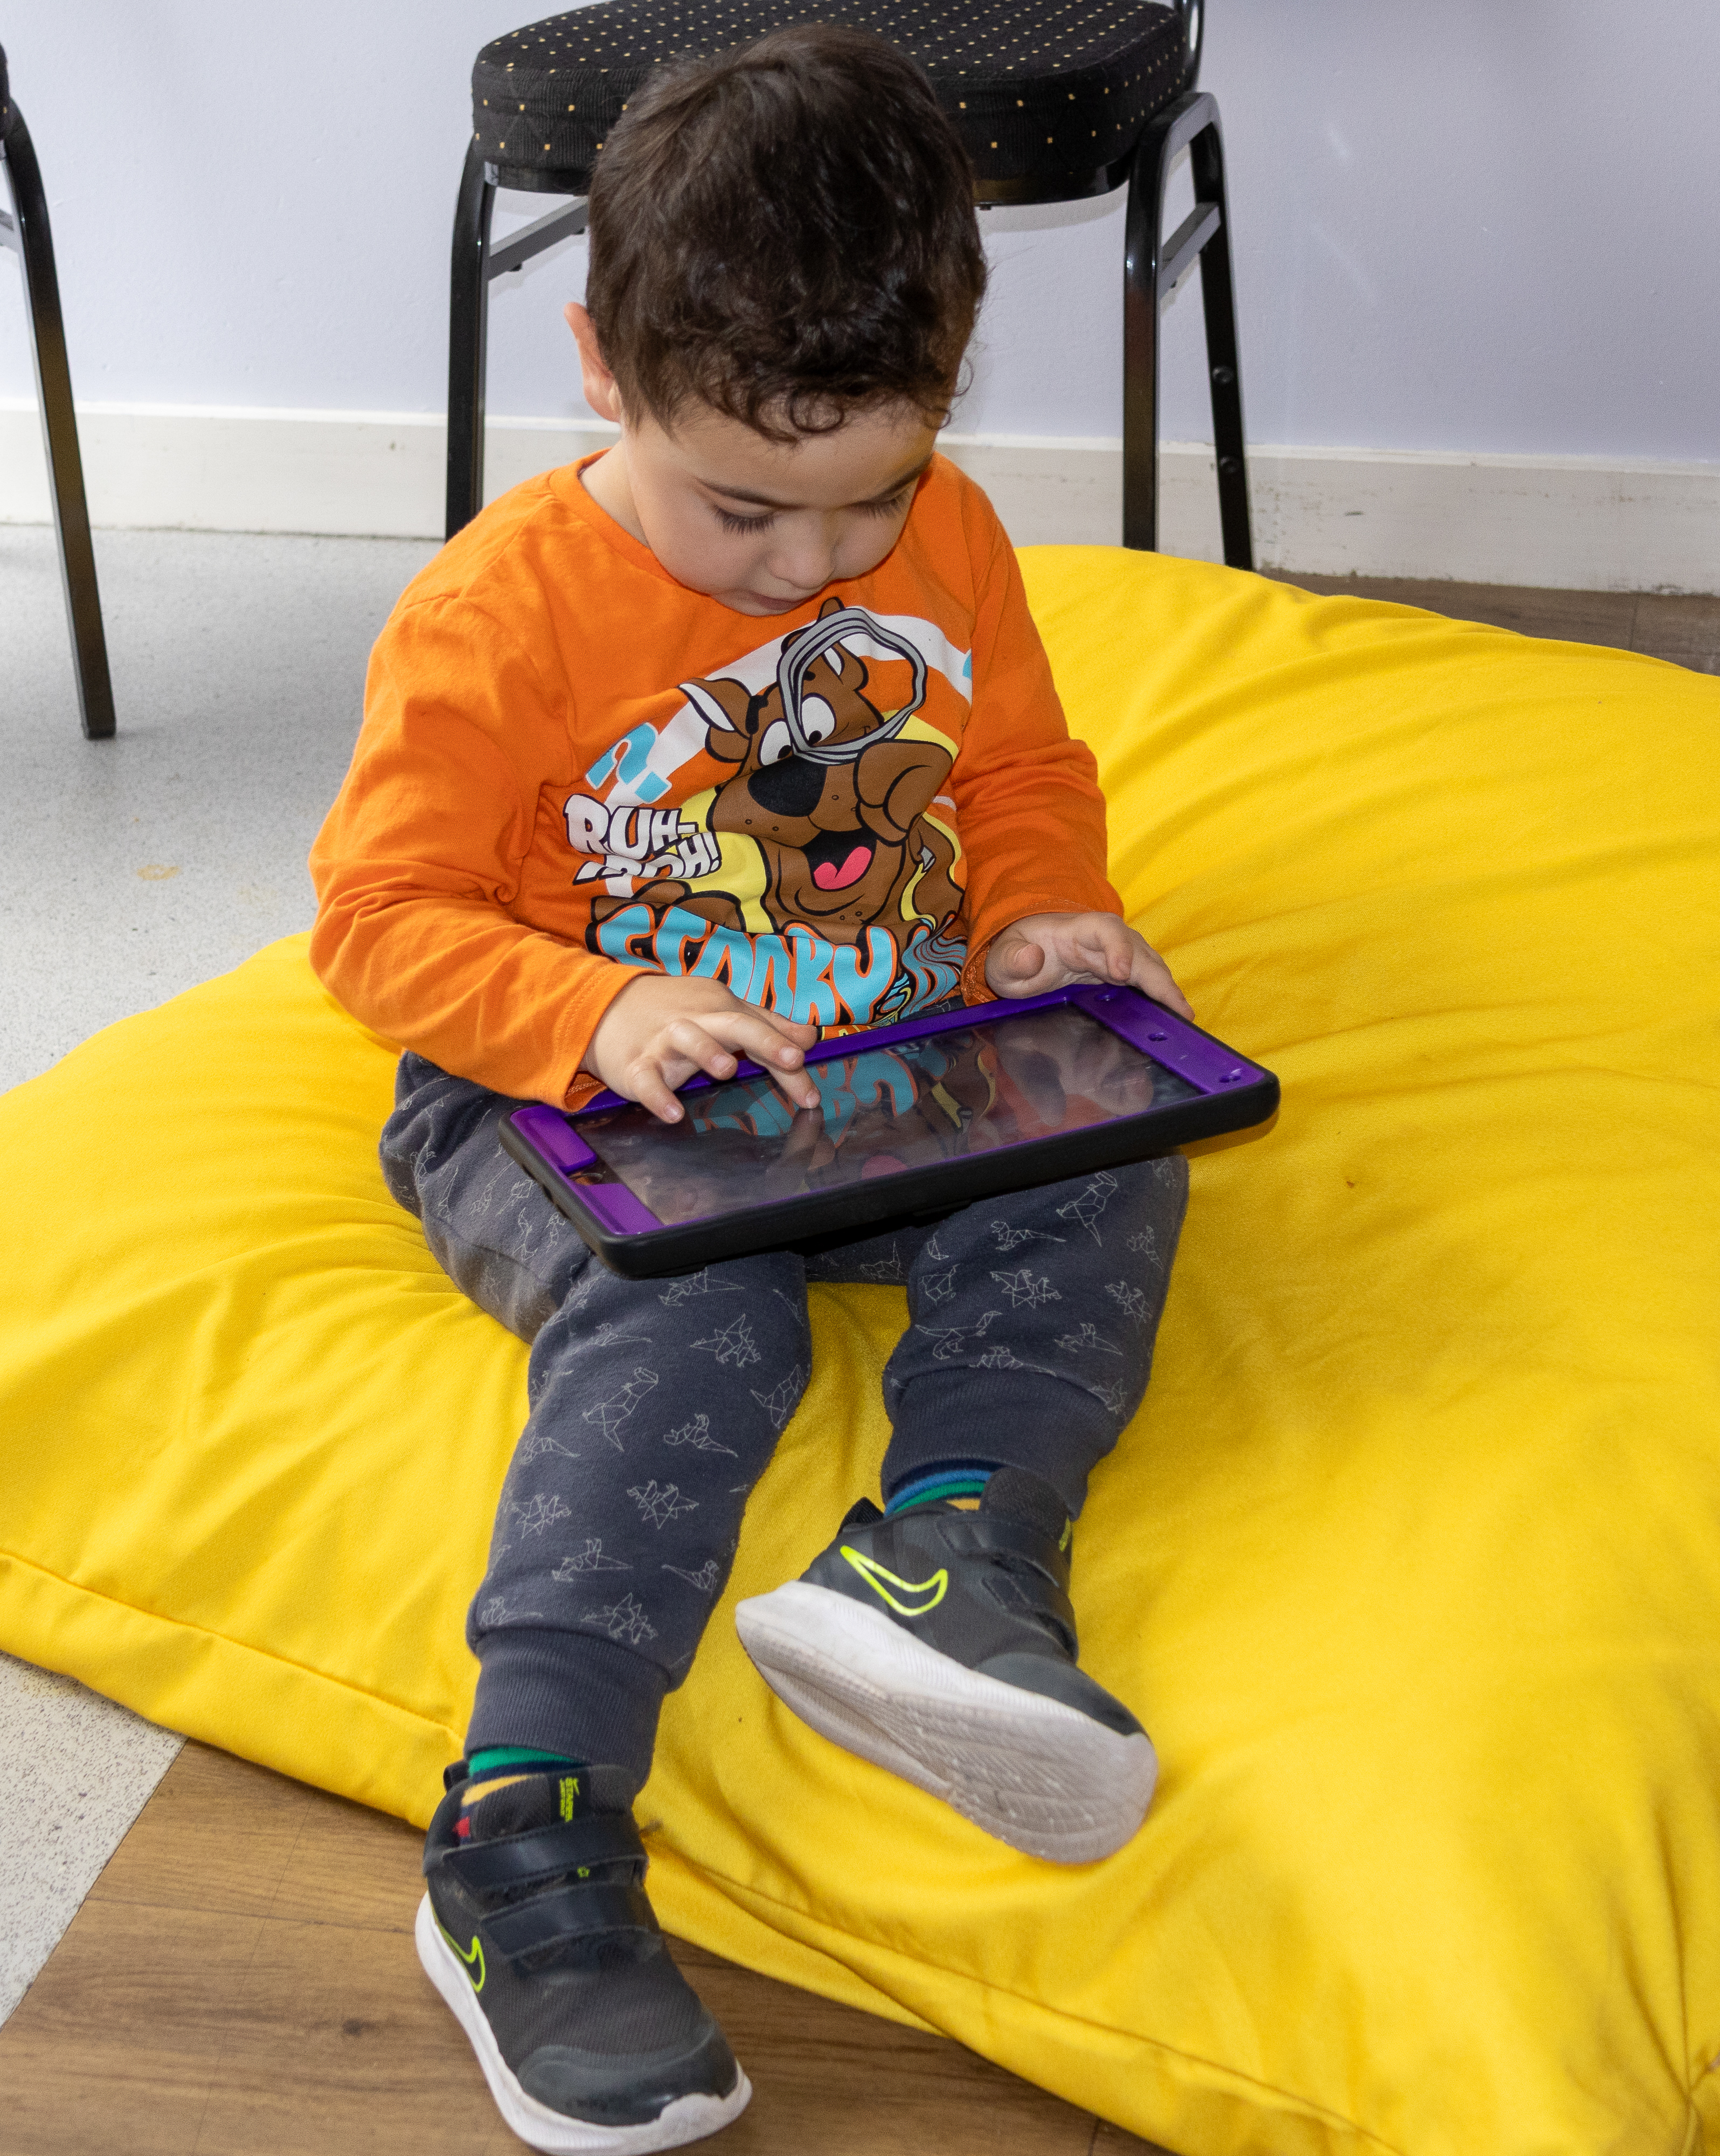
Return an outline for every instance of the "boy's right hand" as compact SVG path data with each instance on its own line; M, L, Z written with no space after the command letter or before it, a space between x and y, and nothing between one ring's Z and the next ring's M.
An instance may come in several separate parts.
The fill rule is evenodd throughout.
M642 973L612 1002L595 1030L580 1066L615 1092L638 1102L666 1124L680 1121L683 1112L674 1090L700 1071L719 1080L732 1075L743 1055L767 1070L792 1106L815 1109L821 1101L817 1088L803 1068L805 1052L816 1043L819 1030L745 1003L714 981Z

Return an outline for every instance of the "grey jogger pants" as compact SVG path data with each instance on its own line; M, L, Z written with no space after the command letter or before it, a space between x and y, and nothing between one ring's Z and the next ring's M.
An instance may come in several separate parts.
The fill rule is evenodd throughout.
M1187 1194L1186 1164L1175 1156L978 1203L936 1224L872 1237L811 1257L772 1251L673 1278L630 1282L596 1260L539 1187L499 1148L498 1124L520 1104L406 1054L380 1147L384 1173L397 1201L421 1218L430 1248L457 1286L530 1346L528 1419L501 1492L487 1573L471 1606L467 1634L482 1668L468 1749L508 1743L619 1766L644 1780L663 1693L683 1679L730 1568L745 1507L811 1375L806 1281L898 1282L907 1288L909 1322L883 1373L884 1400L894 1429L882 1472L885 1492L934 1462L966 1460L1031 1468L1079 1512L1090 1468L1111 1449L1141 1400Z

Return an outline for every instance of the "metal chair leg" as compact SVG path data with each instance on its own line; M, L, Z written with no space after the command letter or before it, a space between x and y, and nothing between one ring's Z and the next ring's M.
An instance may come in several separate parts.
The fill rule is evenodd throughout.
M1157 469L1159 426L1159 239L1165 173L1170 162L1144 135L1131 161L1125 219L1124 323L1124 470L1123 543L1125 547L1155 552L1157 546Z
M1241 404L1221 136L1216 104L1207 92L1189 92L1160 114L1144 131L1131 162L1125 224L1124 488L1124 545L1150 551L1157 547L1159 310L1175 285L1198 256L1200 266L1225 560L1230 566L1252 568ZM1160 227L1169 172L1175 157L1185 146L1190 148L1195 198L1194 210L1175 234L1161 239Z
M22 259L32 330L32 341L83 733L91 740L111 738L115 730L111 688L46 199L31 138L14 101L0 144L13 213L15 240Z
M1252 570L1254 565L1246 459L1244 426L1221 136L1216 106L1211 121L1192 141L1190 151L1197 199L1214 203L1219 210L1219 228L1200 253L1200 270L1224 558L1229 566Z
M452 248L447 483L445 537L452 539L476 514L483 504L486 367L490 232L495 189L485 175L484 161L475 141L468 146L457 201Z

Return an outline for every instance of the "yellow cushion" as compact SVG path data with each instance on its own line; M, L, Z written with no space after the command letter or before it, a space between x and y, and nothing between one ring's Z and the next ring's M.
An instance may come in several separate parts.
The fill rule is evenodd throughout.
M1269 1136L1204 1150L1148 1406L1096 1483L1077 1538L1076 1592L1088 1666L1150 1724L1165 1773L1146 1829L1108 1863L1067 1871L1018 1856L794 1722L750 1671L724 1607L667 1722L645 1799L664 1921L712 1948L836 1997L934 2026L1185 2156L1396 2148L1437 2156L1697 2151L1720 2125L1720 1466L1717 1466L1716 773L1720 685L1630 654L1538 642L1351 599L1318 600L1222 569L1102 550L1041 550L1024 563L1073 722L1098 747L1113 815L1113 875L1211 1026L1278 1070L1285 1106ZM322 996L295 938L156 1012L114 1028L0 1103L8 1225L0 1285L0 1647L79 1677L173 1727L420 1821L458 1745L474 1678L460 1629L524 1401L525 1351L445 1284L374 1164L392 1057ZM875 1378L904 1314L895 1291L815 1289L816 1380L750 1512L729 1601L798 1571L873 1477L886 1432Z

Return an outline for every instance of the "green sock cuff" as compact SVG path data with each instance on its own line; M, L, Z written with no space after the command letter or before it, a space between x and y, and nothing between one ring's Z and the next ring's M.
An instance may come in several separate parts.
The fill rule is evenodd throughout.
M582 1763L571 1760L563 1756L527 1748L494 1747L480 1748L467 1760L468 1780L484 1779L503 1772L568 1769L577 1769Z

